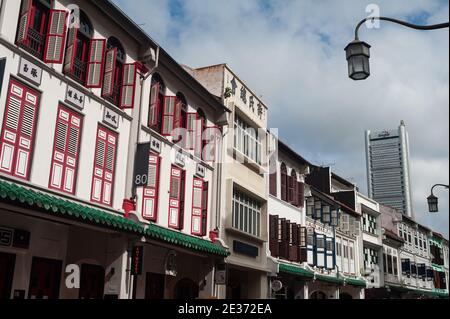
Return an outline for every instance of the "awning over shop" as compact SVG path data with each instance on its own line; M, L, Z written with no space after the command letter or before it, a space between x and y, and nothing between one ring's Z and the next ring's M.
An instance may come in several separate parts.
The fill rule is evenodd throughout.
M402 292L415 294L427 296L443 298L449 298L449 293L446 291L428 290L420 289L416 289L408 287L402 286L396 286L392 285L388 287L392 290L394 290Z
M226 257L229 255L229 251L223 247L215 244L213 242L196 237L190 236L189 235L161 227L154 224L150 224L146 230L146 236L152 239L162 241L179 246L198 251L220 256Z
M354 278L345 278L345 282L348 286L349 285L357 287L361 287L366 288L367 286L367 282L365 280Z
M311 271L301 267L292 264L280 263L279 266L279 272L307 278L314 278L314 272Z
M94 225L121 231L142 235L146 232L144 226L136 222L126 219L121 216L88 206L38 191L23 187L16 184L0 180L0 198L18 206L34 209L40 212L57 217L62 217Z
M318 274L316 276L316 280L328 283L337 284L344 284L344 279L340 277L330 276Z
M221 246L214 244L213 242L171 230L152 224L146 227L138 222L127 219L122 216L118 213L116 214L78 203L43 192L28 188L12 183L0 179L0 198L12 204L32 209L52 216L61 217L84 223L139 235L189 249L225 257L229 255L228 250Z

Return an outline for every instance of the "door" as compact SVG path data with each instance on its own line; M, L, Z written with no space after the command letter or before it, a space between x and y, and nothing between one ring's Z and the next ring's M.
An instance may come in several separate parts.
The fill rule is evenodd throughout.
M103 267L93 265L83 264L81 267L81 273L80 284L79 299L103 299L104 295L105 273Z
M11 299L11 291L13 278L14 274L15 261L16 255L10 254L0 253L0 300Z
M199 288L197 284L190 279L186 278L181 280L176 284L175 288L175 292L174 299L179 300L188 300L197 299L199 295Z
M29 299L58 299L59 295L60 282L61 278L62 261L33 257L30 279L29 295Z
M165 279L165 275L152 273L147 273L146 278L145 299L148 300L160 300L164 299Z

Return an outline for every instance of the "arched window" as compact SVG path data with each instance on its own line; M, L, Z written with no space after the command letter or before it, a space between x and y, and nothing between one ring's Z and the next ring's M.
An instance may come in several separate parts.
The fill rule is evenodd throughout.
M287 167L283 162L281 165L281 199L285 201L289 200L288 199L288 178Z
M93 27L87 15L82 11L80 11L79 22L79 28L74 27L69 29L66 50L66 55L64 65L64 73L85 86L86 83L87 73L87 69L89 61L89 52L91 48L91 42L93 35ZM75 11L72 11L70 19L74 18Z
M103 83L102 96L115 105L119 107L120 99L120 93L122 82L123 72L123 68L126 58L125 51L122 45L118 39L114 37L110 37L107 42L106 49L106 53L104 73L104 79Z
M159 74L155 73L152 77L151 86L149 111L148 126L158 132L161 132L162 126L162 120L163 106L166 88L163 80Z

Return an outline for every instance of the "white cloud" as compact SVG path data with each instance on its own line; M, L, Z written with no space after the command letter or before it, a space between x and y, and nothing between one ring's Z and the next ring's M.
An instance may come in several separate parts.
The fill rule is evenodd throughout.
M432 185L438 182L448 183L449 149L449 38L448 29L439 31L417 31L383 22L378 30L361 29L361 38L373 45L371 62L372 76L365 82L354 82L348 79L344 48L352 39L355 24L366 15L365 8L370 1L339 1L287 0L283 1L255 0L238 1L192 0L182 2L184 18L179 20L171 18L170 0L143 0L133 1L115 0L119 5L139 23L147 23L143 28L180 62L194 67L226 62L268 103L270 110L270 127L280 127L280 136L305 156L316 163L337 163L333 168L341 175L354 179L362 190L366 190L364 143L364 130L370 129L396 128L402 119L406 121L411 141L411 161L416 213L419 220L434 226L448 237L448 192L442 192L441 214L433 216L427 215L426 198ZM399 0L384 0L375 2L381 7L381 14L402 19L415 16L426 16L431 24L449 20L448 1L412 0L407 2Z

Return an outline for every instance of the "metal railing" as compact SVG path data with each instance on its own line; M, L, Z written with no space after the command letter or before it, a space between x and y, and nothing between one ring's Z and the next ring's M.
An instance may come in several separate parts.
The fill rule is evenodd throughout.
M41 60L43 59L45 47L45 43L46 35L40 33L32 28L29 28L28 31L27 40L22 43L19 44L21 47L37 58Z
M107 100L113 104L117 106L121 105L120 104L120 91L121 87L118 85L113 85L112 92L111 96L107 97L106 96L106 101Z

